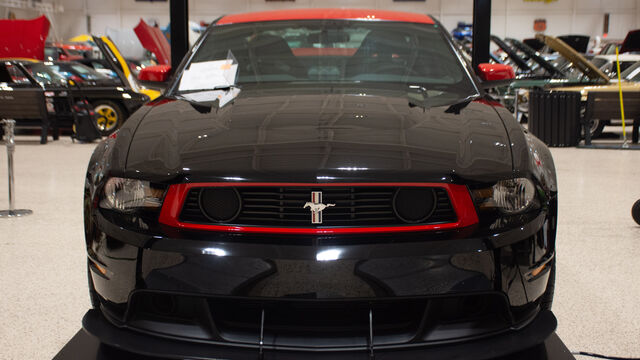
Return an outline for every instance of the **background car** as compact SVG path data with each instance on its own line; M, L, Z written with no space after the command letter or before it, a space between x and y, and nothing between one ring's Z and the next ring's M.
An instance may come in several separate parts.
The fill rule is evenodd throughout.
M603 42L601 49L596 53L599 55L615 55L615 51L616 47L618 47L622 44L622 40L610 40L604 43Z
M586 103L589 92L593 91L602 92L618 92L622 90L623 94L631 92L640 92L640 62L636 62L624 71L621 72L622 83L618 84L617 80L611 84L601 85L573 86L561 87L554 89L554 91L572 91L581 92L582 110L584 112L586 108ZM600 136L607 125L614 125L618 126L622 125L622 121L619 119L592 119L591 130L591 137L596 138Z
M81 64L72 62L44 62L43 64L52 70L68 79L72 80L78 85L76 91L89 101L94 108L97 115L95 119L97 127L100 129L102 135L109 135L120 127L132 113L149 100L147 95L136 92L129 88L123 87L122 82L117 79L110 78L98 72L91 68ZM24 65L29 70L31 65L28 63Z
M614 51L614 55L597 55L592 58L591 62L603 72L611 78L617 80L618 76L617 70L617 66L616 62L619 61L620 71L623 72L628 68L632 66L636 63L640 61L640 54L634 54L628 53L620 54L616 56Z
M126 87L136 92L146 95L152 100L158 97L161 92L157 90L147 88L139 83L131 70L131 66L127 62L121 54L115 44L106 36L101 37L93 36L93 41L99 49L102 57L89 59L79 60L79 62L92 68L112 78L116 78L121 82L122 86Z
M107 37L101 37L93 36L92 40L101 53L100 59L95 57L78 60L78 62L91 68L115 81L117 91L127 94L117 94L113 97L102 96L95 104L98 116L99 126L103 134L109 134L116 130L127 118L133 111L139 107L142 102L155 99L160 95L160 91L148 88L139 84L128 63L122 56L113 42Z
M18 129L41 129L41 143L45 145L50 130L52 131L53 139L57 141L61 129L75 130L73 125L82 124L83 129L85 122L93 123L95 118L93 109L84 96L80 93L76 92L65 77L50 68L42 62L26 59L0 59L0 93L2 93L2 99L7 101L0 110L0 117L5 110L11 110ZM12 108L16 103L19 108Z
M563 41L551 36L538 35L538 40L557 53L555 60L549 61L525 44L514 39L507 39L503 41L496 37L492 37L492 41L501 48L506 63L515 65L519 72L516 79L508 85L491 89L492 94L498 99L511 111L516 113L519 121L528 122L528 91L534 88L545 89L575 85L581 85L586 86L591 85L608 84L610 80L608 76Z
M78 43L48 43L45 47L45 56L44 60L54 61L58 60L63 61L68 61L77 60L90 57L92 52L92 47L84 44Z

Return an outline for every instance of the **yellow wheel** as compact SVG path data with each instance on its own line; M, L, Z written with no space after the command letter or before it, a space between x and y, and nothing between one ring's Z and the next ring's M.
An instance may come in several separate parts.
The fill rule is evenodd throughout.
M121 124L123 120L123 112L119 105L110 101L100 101L93 104L96 115L96 124L102 135L107 135L113 132L118 129Z

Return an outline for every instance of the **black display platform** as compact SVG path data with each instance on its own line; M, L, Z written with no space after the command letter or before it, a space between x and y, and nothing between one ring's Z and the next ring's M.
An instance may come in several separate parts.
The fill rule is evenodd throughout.
M52 360L142 360L152 360L153 358L127 353L120 351L101 345L98 340L81 329L76 334L61 350ZM510 355L506 357L497 358L494 360L575 360L575 358L556 334L554 333L542 344L531 349ZM473 354L470 354L469 359L473 359Z

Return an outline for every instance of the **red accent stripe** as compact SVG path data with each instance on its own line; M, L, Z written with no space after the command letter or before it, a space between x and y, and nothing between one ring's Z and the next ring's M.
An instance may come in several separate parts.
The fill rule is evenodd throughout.
M316 9L293 9L245 13L225 16L218 21L215 25L223 25L239 23L292 20L319 20L328 19L351 20L380 21L392 21L414 23L434 24L433 19L427 15L415 13L397 11L362 9L337 9L333 8L323 9L320 8Z
M474 205L467 187L463 185L436 183L254 183L219 182L215 183L187 183L172 185L168 189L159 218L160 223L170 226L183 229L231 232L250 233L285 234L354 234L444 230L461 228L473 225L478 223L478 217ZM258 226L241 226L198 224L179 222L179 216L187 194L192 187L245 187L247 186L260 187L344 187L356 186L423 187L441 187L447 191L453 207L457 215L458 221L454 223L423 225L368 227L356 227L298 228L268 227Z

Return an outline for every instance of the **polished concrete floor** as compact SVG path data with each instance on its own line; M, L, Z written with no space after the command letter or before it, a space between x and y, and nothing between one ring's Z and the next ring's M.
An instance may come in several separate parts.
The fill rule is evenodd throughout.
M89 306L87 291L86 264L82 225L82 193L85 169L95 144L72 144L67 137L47 145L38 145L38 137L20 136L15 156L17 207L33 209L34 214L26 218L0 219L0 359L51 359L79 329L81 318ZM557 285L553 309L559 321L558 333L571 351L587 351L626 357L640 357L640 227L634 223L630 215L631 206L640 196L640 151L600 150L565 148L553 150L559 177L560 197ZM0 209L7 207L7 177L5 149L0 145Z

